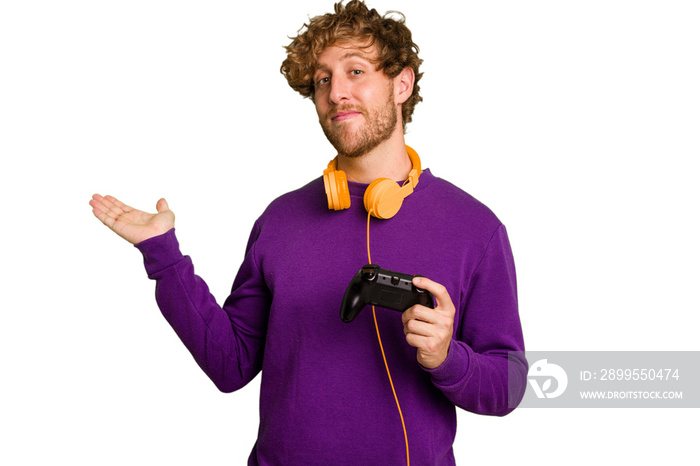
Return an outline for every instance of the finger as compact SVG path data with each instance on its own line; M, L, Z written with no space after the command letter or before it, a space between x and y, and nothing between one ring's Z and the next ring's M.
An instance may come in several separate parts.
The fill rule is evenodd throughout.
M105 223L106 219L108 218L107 216L102 210L99 205L95 203L94 205L92 201L91 200L90 205L93 207L92 212L94 216L98 218L101 222Z
M406 342L411 346L415 348L424 348L428 340L428 337L416 334L408 333L410 334L406 334Z
M163 212L170 211L169 206L165 198L161 198L157 203L156 206L157 212L161 213Z
M90 203L93 207L93 214L105 225L111 229L116 231L117 226L128 213L134 209L124 204L112 196L102 196L96 193Z
M425 277L414 277L413 283L416 287L424 289L430 292L434 295L436 301L437 307L444 308L452 307L452 301L447 290L444 286Z
M110 211L110 207L108 202L103 197L98 194L94 194L92 199L89 203L93 208L92 213L101 221L107 225L112 218Z
M116 221L110 216L98 207L93 207L92 214L97 218L106 226L112 229Z
M413 319L407 322L404 326L404 334L408 336L409 335L413 335L425 337L434 337L436 328L435 326L429 323Z
M435 323L437 316L437 311L433 309L417 304L404 311L402 315L402 321L404 325L408 322L412 320L417 320L429 323Z
M103 197L97 194L93 195L93 199L90 203L93 207L99 209L103 213L112 217L120 215L125 212L113 202L117 200L109 196Z
M97 210L101 211L100 206L101 205L100 198L102 197L97 194L94 194L89 202L89 204L93 209L93 213Z
M128 212L134 209L127 205L126 205L117 199L112 196L108 195L104 197L105 199L112 210L120 215Z
M126 213L123 210L105 199L101 206L103 212L106 217L115 222Z
M101 211L105 212L109 209L105 203L105 198L98 194L94 194L91 199L89 203L93 208L94 209L98 209Z

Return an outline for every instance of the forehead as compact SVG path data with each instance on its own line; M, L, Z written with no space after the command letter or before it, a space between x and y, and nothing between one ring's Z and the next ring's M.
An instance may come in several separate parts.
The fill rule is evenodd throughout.
M369 62L376 63L378 54L376 44L369 45L367 42L344 42L342 43L336 43L325 48L318 56L316 65L316 69L330 68L333 64L341 63L354 58L358 58Z

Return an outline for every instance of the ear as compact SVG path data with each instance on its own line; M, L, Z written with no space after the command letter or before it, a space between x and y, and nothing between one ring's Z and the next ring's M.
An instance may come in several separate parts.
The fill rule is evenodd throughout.
M412 95L415 79L415 75L413 69L407 66L394 78L394 84L395 102L398 104L403 104Z

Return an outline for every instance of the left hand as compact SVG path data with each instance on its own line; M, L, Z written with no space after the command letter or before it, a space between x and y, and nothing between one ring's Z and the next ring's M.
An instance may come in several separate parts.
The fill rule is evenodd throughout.
M453 333L455 308L445 287L424 277L417 277L413 279L413 284L432 293L436 300L436 308L432 309L419 305L415 305L405 311L402 315L402 320L407 343L417 349L417 358L419 363L426 368L433 369L441 365L446 360Z

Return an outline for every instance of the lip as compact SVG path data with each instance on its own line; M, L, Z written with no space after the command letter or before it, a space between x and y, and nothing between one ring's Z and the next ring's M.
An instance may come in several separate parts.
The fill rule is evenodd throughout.
M342 111L332 115L331 120L334 121L344 121L352 118L355 116L360 114L360 112L356 111Z

